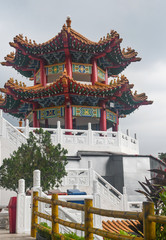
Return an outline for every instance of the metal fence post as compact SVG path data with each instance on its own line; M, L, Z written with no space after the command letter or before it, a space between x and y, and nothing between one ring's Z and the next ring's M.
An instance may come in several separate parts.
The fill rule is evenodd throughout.
M53 202L54 200L58 200L58 194L52 194L52 237L54 240L55 238L54 234L58 234L59 232L59 224L54 221L54 219L57 219L58 217L58 205L57 205Z
M149 221L148 218L149 215L154 215L154 203L152 202L143 202L143 222L144 238L146 240L155 240L156 238L156 223L154 222Z
M38 192L33 192L33 202L32 211L32 215L31 230L31 236L35 238L36 238L36 234L37 230L36 231L35 224L39 223L38 222L38 216L35 214L33 213L36 211L38 211L38 200L34 199L35 196L38 196Z
M93 213L89 213L89 208L93 206L93 204L92 199L85 199L85 222L84 220L85 224L85 240L93 240L93 233L91 233L89 232L89 228L93 228Z

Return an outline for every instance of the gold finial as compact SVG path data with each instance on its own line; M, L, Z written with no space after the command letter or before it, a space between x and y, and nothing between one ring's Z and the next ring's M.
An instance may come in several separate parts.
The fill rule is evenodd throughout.
M26 87L26 85L23 81L23 87Z
M66 68L64 68L63 76L64 74L66 77L67 73Z
M33 44L36 46L37 45L34 39L33 41Z
M15 84L18 85L18 81L16 80L15 79Z
M66 22L68 28L71 28L71 21L70 16L68 16Z
M120 79L118 75L117 80L117 84L121 83L120 82Z
M20 80L19 85L21 88L22 86L22 82Z
M63 27L64 31L66 29L66 25L64 23Z
M25 37L25 42L29 43L28 42L28 40L26 36Z
M14 79L12 78L11 78L8 80L12 83L14 83Z
M23 121L22 123L22 119L20 119L19 122L19 127L22 127Z

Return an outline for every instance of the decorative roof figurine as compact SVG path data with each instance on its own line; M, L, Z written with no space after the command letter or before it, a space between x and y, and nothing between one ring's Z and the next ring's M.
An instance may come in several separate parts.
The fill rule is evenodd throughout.
M97 43L89 40L71 28L71 19L68 17L59 34L50 40L42 44L38 44L34 41L29 40L21 34L16 36L10 45L15 48L15 53L11 53L5 57L5 62L0 63L5 66L11 66L24 76L35 82L32 87L26 87L24 83L19 83L11 78L0 91L6 95L4 99L1 95L0 102L0 108L14 116L25 119L29 118L31 126L38 127L55 127L57 120L61 120L61 126L67 129L86 129L87 123L92 122L92 129L105 131L112 126L114 132L118 130L119 118L131 113L141 105L151 104L153 101L147 101L146 94L132 94L131 90L133 86L123 74L108 83L108 78L119 74L132 62L140 61L141 59L137 57L137 53L130 48L121 50L120 45L122 41L117 32L113 30Z

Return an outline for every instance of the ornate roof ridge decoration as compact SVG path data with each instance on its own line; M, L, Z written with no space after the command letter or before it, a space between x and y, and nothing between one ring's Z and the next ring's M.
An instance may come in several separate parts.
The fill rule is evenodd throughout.
M48 55L55 53L64 52L66 47L68 47L70 52L74 51L79 52L83 54L87 53L90 54L90 59L97 56L97 60L104 57L105 64L102 59L102 61L98 63L100 68L105 69L106 66L108 66L108 72L109 76L119 73L132 62L140 61L142 59L137 56L137 52L133 49L129 48L121 50L120 45L123 39L119 37L119 34L113 30L109 33L107 33L107 36L102 38L97 42L92 41L82 35L73 29L71 27L71 21L69 17L66 19L67 26L64 24L60 32L55 36L51 39L43 43L38 44L30 39L26 37L24 39L23 34L16 35L13 40L15 41L9 44L16 49L16 53L10 53L4 58L6 62L0 64L8 66L14 66L17 71L22 70L21 74L25 75L24 74L29 77L31 70L32 72L32 67L31 60L37 56L37 58L43 60L48 61L47 66L54 63L49 63Z
M74 30L71 27L69 32L69 28L67 28L65 24L64 24L62 29L60 33L59 33L55 36L49 40L43 43L41 43L37 44L34 39L33 42L33 44L31 39L30 38L28 42L28 39L25 35L25 39L23 38L23 34L16 35L14 38L14 42L11 42L9 43L12 47L17 48L18 48L17 44L16 43L29 47L40 47L45 46L51 43L57 39L61 34L64 34L64 32L74 37L78 40L89 45L100 45L98 46L114 41L112 40L116 40L115 43L118 44L122 42L124 40L121 38L119 38L119 34L116 31L112 30L111 29L110 33L107 33L107 36L102 38L97 42L92 41L85 37L81 34ZM139 54L133 49L130 48L132 47L127 47L127 49L123 48L121 52L124 58L128 59L129 58L135 57ZM140 61L141 59L142 58L137 58L137 61ZM7 57L10 57L8 54ZM68 36L66 35L65 35L66 37Z
M49 84L44 88L40 83L34 86L28 87L22 82L18 83L18 81L11 78L8 81L5 85L5 88L1 88L0 91L4 93L14 96L15 95L19 95L20 99L32 99L36 98L52 96L55 94L63 94L67 93L79 95L80 92L82 95L97 96L104 96L108 99L112 97L119 97L121 102L122 101L126 102L126 98L130 98L133 104L144 105L152 104L154 101L148 101L145 93L137 94L137 90L133 95L131 89L135 85L129 83L128 79L123 75L114 80L108 85L101 83L96 83L95 85L83 84L73 79L68 76L65 68L63 75L59 79L54 82Z

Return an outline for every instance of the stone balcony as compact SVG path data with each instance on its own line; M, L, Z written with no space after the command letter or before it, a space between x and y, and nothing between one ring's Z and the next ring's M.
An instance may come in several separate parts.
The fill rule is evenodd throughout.
M62 129L60 125L60 122L58 120L57 124L57 128L55 129L51 128L42 128L45 130L50 132L51 134L52 141L55 145L59 143L65 148L68 150L68 155L71 156L76 155L78 151L99 151L116 153L121 154L139 154L139 147L138 140L127 135L119 131L118 132L114 132L110 130L104 131L94 131L91 129L91 125L89 122L88 126L88 130L80 130ZM27 121L26 127L17 127L18 130L22 131L23 135L24 133L27 138L28 136L30 131L33 131L37 128L32 128L28 126L28 122Z
M57 145L60 142L61 146L68 150L68 156L72 156L77 155L77 151L95 151L108 152L120 154L139 154L139 145L138 140L127 135L122 133L121 131L115 132L110 130L104 131L95 131L91 129L91 123L88 124L88 130L62 129L60 125L60 121L57 122L57 128L44 128L42 129L51 133L51 137L53 144ZM21 144L26 142L30 132L34 132L36 128L29 127L29 122L27 118L26 122L25 127L15 127L3 118L1 110L0 115L0 131L1 143L1 147L6 147L7 154L1 154L1 160L8 156L12 153L9 149L9 142L11 142L11 148L13 145L12 151L17 149Z

